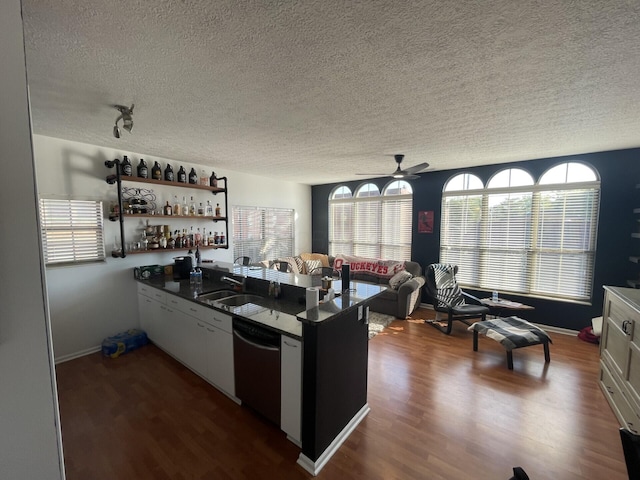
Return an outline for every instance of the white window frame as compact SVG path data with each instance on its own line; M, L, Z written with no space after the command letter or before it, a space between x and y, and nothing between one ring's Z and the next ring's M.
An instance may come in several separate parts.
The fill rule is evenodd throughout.
M363 183L356 189L355 197L346 195L347 187L340 185L333 190L329 197L329 255L341 254L361 256L371 258L379 258L411 261L411 253L413 222L413 192L409 183L401 180L393 179L383 187L382 192L371 182ZM410 193L397 194L390 191L399 183L408 189ZM375 191L371 186L375 186Z
M252 262L256 263L265 260L272 260L278 258L294 256L295 246L295 210L287 208L264 207L254 206L236 206L232 207L233 225L233 252L234 258L245 256L250 257Z
M440 261L459 265L458 281L465 287L576 302L589 303L592 294L599 209L600 181L596 169L581 162L566 162L550 168L536 184L511 187L446 190L449 183L445 184L442 201L442 219ZM492 241L490 232L491 214L490 200L499 196L506 198L530 199L529 220L524 221L517 211L508 210L510 217L498 224L497 228L516 229L516 233L507 231L504 245ZM575 164L586 167L595 175L596 180L561 183L543 182L546 173L558 166ZM455 202L466 205L464 210L452 211ZM545 209L552 201L557 202L554 210ZM569 214L573 220L567 222Z
M105 261L105 254L103 219L103 207L101 201L64 199L41 198L39 204L42 243L45 262L46 266L74 264Z

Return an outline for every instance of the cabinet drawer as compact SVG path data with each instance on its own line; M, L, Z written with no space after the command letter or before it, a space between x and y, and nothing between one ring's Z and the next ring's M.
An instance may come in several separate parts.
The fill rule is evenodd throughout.
M173 295L168 295L167 300L167 304L173 308L181 312L197 318L201 320L206 320L213 310L209 308L183 298Z
M625 393L616 381L604 362L601 362L600 383L602 389L614 413L621 425L636 433L640 432L640 416L638 416L625 397Z
M623 391L629 402L630 406L634 408L634 411L640 413L640 349L633 343L631 343L629 349L628 372L625 384L625 391Z
M166 293L161 290L138 282L137 287L139 295L140 294L156 300L162 303L166 303Z
M608 320L628 335L632 336L634 335L634 324L638 321L640 321L640 314L620 300L616 297L607 295L608 303ZM640 332L635 334L640 336Z
M232 316L230 315L213 310L210 309L211 314L204 320L208 323L228 333L232 334Z

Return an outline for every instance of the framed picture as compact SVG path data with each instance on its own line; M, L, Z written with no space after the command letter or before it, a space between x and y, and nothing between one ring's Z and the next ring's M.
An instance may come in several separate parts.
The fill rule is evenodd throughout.
M434 211L420 211L418 217L418 233L433 233L434 219Z

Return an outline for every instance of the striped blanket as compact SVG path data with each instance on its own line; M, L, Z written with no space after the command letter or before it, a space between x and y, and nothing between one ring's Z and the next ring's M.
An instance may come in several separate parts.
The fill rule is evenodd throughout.
M552 343L551 339L545 331L534 325L518 317L512 316L505 318L499 318L477 322L470 326L468 330L472 331L474 330L502 344L508 350L540 343Z

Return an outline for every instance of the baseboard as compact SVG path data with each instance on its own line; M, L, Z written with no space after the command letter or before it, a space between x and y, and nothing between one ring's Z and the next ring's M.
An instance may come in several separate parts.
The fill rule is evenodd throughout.
M577 336L579 332L574 330L558 327L541 324L537 324L532 322L533 324L546 331L565 335L573 336Z
M57 364L61 363L78 358L101 351L101 347L102 346L98 345L75 353L61 356L55 358L54 362Z
M308 472L315 476L316 476L353 431L369 412L370 408L367 403L359 411L336 437L333 441L318 458L315 462L311 460L306 456L304 454L300 453L297 463Z

